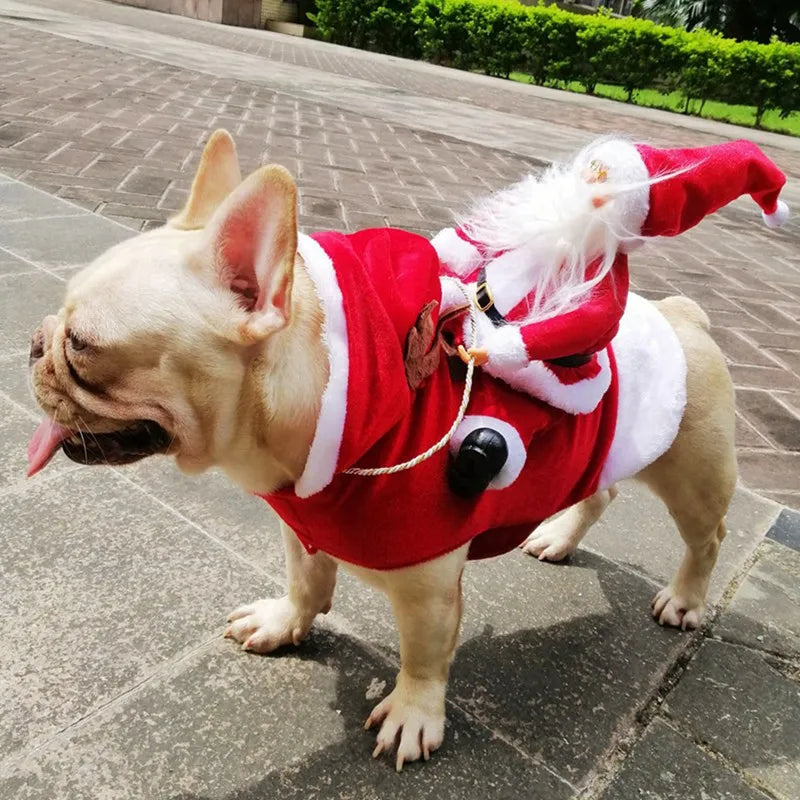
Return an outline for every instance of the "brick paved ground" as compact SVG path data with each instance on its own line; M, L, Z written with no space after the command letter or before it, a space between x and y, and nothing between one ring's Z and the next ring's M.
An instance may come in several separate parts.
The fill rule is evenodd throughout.
M394 225L431 234L474 197L516 178L535 162L508 148L491 149L380 118L337 108L335 104L316 103L256 84L197 72L25 27L19 16L0 25L0 52L4 66L0 96L0 170L137 229L156 225L181 204L204 137L216 126L228 127L237 137L245 166L252 167L266 157L284 164L298 177L302 198L301 221L306 228ZM636 257L632 272L635 287L653 297L682 291L702 303L712 316L718 339L731 362L739 399L739 440L741 469L745 482L778 501L800 508L800 227L796 222L778 235L760 228L751 205L740 202L678 241L659 243ZM460 102L563 127L567 118L581 141L593 133L622 129L660 144L716 141L739 133L721 124L690 131L666 123L675 118L602 102L520 86L272 34L202 24L91 0L41 0L38 6L80 11L152 35L168 35L258 57L268 76L270 60L312 69L395 87L398 92ZM793 178L800 177L800 145L784 137L768 136L764 147Z

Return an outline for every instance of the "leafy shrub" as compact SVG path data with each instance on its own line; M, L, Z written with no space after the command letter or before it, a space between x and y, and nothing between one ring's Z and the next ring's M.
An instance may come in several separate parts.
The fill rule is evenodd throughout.
M630 103L639 89L679 89L686 98L686 111L691 100L715 100L755 106L757 126L768 109L777 109L783 117L800 108L800 46L775 41L766 45L732 40L701 30L690 33L636 18L617 19L603 13L590 16L571 13L550 5L526 6L512 0L317 0L316 21L324 38L348 45L413 57L423 57L434 62L505 77L515 70L525 72L538 84L579 83L591 94L599 82L622 85Z
M321 36L326 40L353 47L391 53L414 58L421 56L415 27L412 16L415 0L316 0L317 12L310 17L315 23Z

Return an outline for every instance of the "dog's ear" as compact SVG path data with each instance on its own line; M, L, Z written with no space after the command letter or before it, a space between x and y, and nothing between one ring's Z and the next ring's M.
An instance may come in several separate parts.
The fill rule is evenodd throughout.
M204 228L217 209L242 181L235 145L229 133L224 130L217 130L210 137L204 149L192 186L189 198L184 209L168 221L168 226L184 230L195 230Z
M288 323L294 264L297 248L297 196L295 182L283 167L272 165L263 167L248 177L224 202L207 226L214 264L223 283L237 295L241 306L248 311L247 320L237 331L237 337L247 344L257 342Z

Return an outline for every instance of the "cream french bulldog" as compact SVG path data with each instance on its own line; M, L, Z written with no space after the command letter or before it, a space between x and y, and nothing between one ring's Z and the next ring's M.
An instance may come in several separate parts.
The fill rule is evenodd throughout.
M305 469L331 367L321 336L326 315L298 250L296 186L282 167L264 166L243 181L232 140L225 132L216 132L205 149L186 208L162 228L134 237L108 250L70 281L63 307L34 333L31 350L31 376L35 397L47 416L28 447L31 474L43 468L59 449L78 463L124 464L153 454L173 455L180 469L191 474L218 466L246 491L264 495L295 484ZM724 519L736 480L733 389L722 354L708 334L708 319L695 304L681 297L655 304L677 334L687 362L687 400L678 435L667 452L637 476L664 501L687 547L674 580L653 598L653 614L660 623L686 628L698 626L703 611L708 583L725 530ZM374 756L396 748L396 766L428 756L441 745L444 736L446 682L458 635L461 613L461 579L468 544L424 563L391 571L340 565L389 595L399 631L402 665L393 691L374 708L365 726L380 725ZM289 590L283 598L258 600L233 612L227 634L247 649L262 654L303 640L316 616L330 610L339 562L322 551L310 554L287 525L283 524ZM616 493L613 486L596 493L538 529L525 548L554 561L571 553Z

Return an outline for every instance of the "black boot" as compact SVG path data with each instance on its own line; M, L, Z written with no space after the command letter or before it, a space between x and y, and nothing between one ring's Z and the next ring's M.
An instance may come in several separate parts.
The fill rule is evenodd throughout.
M508 457L508 449L504 436L490 428L480 428L473 431L465 437L456 456L450 462L447 473L449 487L456 495L467 498L476 496L485 490L493 478L501 471Z

